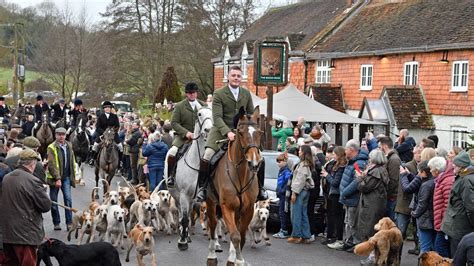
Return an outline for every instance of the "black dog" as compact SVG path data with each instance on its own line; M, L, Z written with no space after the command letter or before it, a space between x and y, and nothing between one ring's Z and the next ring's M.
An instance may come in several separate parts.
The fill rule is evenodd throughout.
M109 242L97 242L80 245L68 245L61 241L56 239L49 239L41 244L38 250L38 258L37 265L39 265L41 261L44 261L47 266L52 265L49 257L54 256L58 261L61 266L80 266L84 265L93 266L121 266L119 255L116 249Z

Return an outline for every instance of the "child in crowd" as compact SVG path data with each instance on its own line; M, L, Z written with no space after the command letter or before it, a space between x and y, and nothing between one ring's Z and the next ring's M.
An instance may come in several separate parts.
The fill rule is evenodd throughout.
M285 197L288 181L291 177L292 173L288 166L288 153L286 152L278 155L276 159L279 168L279 172L277 182L277 187L276 191L279 199L279 209L280 227L280 231L272 236L272 237L283 239L289 237L288 229L289 227L287 215L285 211Z

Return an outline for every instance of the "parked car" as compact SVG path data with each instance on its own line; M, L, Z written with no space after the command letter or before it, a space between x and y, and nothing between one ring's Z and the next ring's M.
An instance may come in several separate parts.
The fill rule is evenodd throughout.
M270 216L268 222L272 225L279 225L279 199L276 194L277 181L278 177L279 168L276 161L277 156L282 152L271 150L265 150L261 152L265 160L265 188L267 191L270 201ZM315 208L316 220L323 220L323 214L319 213L321 205L324 203L324 198L321 191L320 195L316 202ZM290 169L299 162L299 157L292 154L288 154L289 164Z

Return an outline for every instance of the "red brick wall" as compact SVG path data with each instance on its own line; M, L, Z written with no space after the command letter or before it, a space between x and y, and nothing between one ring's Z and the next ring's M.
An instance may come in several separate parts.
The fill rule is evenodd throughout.
M214 89L218 89L223 87L224 85L223 79L224 75L224 69L221 65L220 67L214 66Z
M448 56L449 64L444 64L439 62L443 55L442 52L407 54L388 56L382 59L379 57L368 57L339 59L335 60L335 67L332 71L331 84L342 84L345 102L349 109L360 109L363 98L366 97L372 99L379 98L384 86L387 85L403 85L403 73L404 63L411 61L418 61L418 83L424 91L430 111L436 115L453 115L470 116L474 115L474 85L474 50L462 50L460 51L450 51ZM451 92L452 66L454 61L459 60L469 60L468 92ZM372 91L360 91L360 66L363 64L373 64L373 70ZM308 78L312 76L314 81L314 69L308 76Z

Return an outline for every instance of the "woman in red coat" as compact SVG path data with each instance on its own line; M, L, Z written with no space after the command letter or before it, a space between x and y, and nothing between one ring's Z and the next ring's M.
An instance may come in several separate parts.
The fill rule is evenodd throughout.
M446 235L441 231L441 227L445 212L448 204L450 192L455 179L454 167L451 161L447 161L442 157L435 157L430 160L428 164L432 173L435 178L435 187L433 199L434 227L436 234L434 246L434 250L444 257L449 257L450 253L448 240Z

